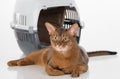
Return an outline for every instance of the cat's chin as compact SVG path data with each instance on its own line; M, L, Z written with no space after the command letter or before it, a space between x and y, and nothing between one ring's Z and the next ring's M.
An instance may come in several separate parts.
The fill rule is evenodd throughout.
M54 47L55 50L59 52L66 52L68 49L68 47L59 47L58 46Z
M68 50L60 49L54 49L59 52L64 52Z

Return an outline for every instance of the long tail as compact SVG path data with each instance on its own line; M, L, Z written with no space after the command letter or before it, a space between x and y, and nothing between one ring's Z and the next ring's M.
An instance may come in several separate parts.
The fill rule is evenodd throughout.
M108 51L96 51L92 52L87 52L88 56L91 57L98 56L111 55L116 55L117 53L118 52Z

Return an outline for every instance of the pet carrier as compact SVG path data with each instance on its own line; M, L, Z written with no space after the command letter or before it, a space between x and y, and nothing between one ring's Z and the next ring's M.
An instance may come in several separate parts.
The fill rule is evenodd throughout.
M14 30L19 46L24 53L27 54L34 50L40 49L46 47L50 45L49 36L46 28L45 27L45 22L49 22L58 28L61 27L65 27L63 28L68 29L72 24L77 23L78 23L79 27L79 31L76 38L77 38L77 42L79 43L81 29L82 27L80 23L80 21L78 13L74 0L17 0L16 3L14 15L14 18L11 24L11 26Z

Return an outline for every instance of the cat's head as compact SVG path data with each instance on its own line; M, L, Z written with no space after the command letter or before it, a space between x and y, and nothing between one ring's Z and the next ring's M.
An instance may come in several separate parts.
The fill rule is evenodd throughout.
M73 46L77 44L76 37L78 30L78 24L76 23L72 25L71 26L69 29L59 28L57 28L53 25L47 22L46 21L45 25L47 29L50 36L50 38L51 46L57 51L61 51L59 52L63 51L63 52L68 50L72 48Z

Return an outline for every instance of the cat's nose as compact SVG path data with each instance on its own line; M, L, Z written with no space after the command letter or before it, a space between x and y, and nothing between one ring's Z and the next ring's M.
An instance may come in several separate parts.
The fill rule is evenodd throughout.
M59 41L59 46L62 46L63 44L62 40L60 43Z

